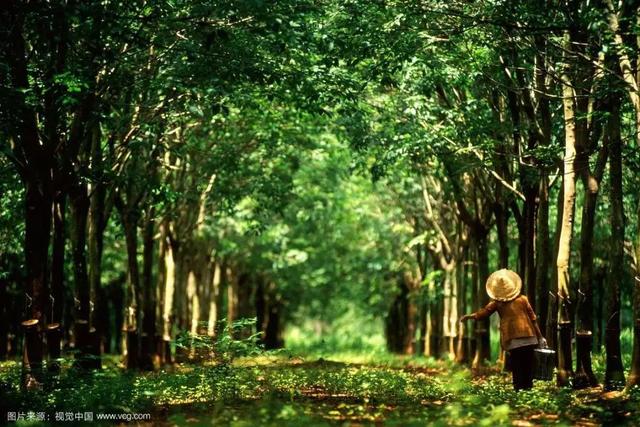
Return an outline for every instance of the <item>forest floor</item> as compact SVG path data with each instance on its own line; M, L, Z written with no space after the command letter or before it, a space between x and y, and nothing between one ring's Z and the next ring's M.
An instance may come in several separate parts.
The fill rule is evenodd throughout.
M1 362L0 367L0 407L4 422L8 413L45 413L50 422L58 414L92 412L94 423L98 413L151 414L151 422L135 422L144 425L290 426L351 425L388 425L392 426L457 425L573 425L584 426L607 425L640 425L640 391L607 393L598 388L577 391L556 388L552 382L537 381L533 390L517 393L512 390L509 375L496 368L488 368L487 375L473 378L468 369L446 362L437 362L429 359L392 356L373 357L339 354L332 358L300 357L278 351L277 353L237 359L231 364L178 364L166 370L142 374L127 373L118 366L115 359L108 359L99 372L81 373L66 365L59 376L41 392L25 394L18 389L20 374L17 362ZM36 425L40 422L24 420L11 425Z

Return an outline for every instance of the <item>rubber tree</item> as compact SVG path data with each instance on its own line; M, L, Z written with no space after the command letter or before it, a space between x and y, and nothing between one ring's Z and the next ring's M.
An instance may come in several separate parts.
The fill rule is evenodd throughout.
M574 102L576 98L572 84L570 80L569 65L565 63L563 75L562 100L565 124L564 128L565 134L565 146L562 173L563 192L562 207L562 217L556 265L557 275L558 331L558 357L557 384L561 386L568 386L573 375L571 349L571 338L572 324L570 314L570 282L569 267L573 229L576 192L575 185L576 133L575 106ZM565 36L568 44L569 37Z
M606 354L605 389L618 389L624 386L624 370L622 362L620 339L620 288L624 275L624 235L625 231L622 186L622 141L620 131L621 121L619 99L615 99L612 105L609 123L609 165L611 210L610 212L611 232L609 243L609 267L607 276L606 299L606 309L605 348Z
M47 309L49 305L49 247L52 218L53 183L52 172L55 167L54 158L55 141L42 140L39 133L36 107L27 101L26 96L32 89L28 67L28 45L25 41L25 25L27 10L21 1L8 1L0 15L4 28L8 28L7 40L2 51L3 60L8 66L11 88L9 95L13 110L14 125L9 133L9 143L11 150L6 152L15 165L22 179L25 189L25 203L24 207L25 227L24 245L26 276L24 287L26 302L25 318L22 324L25 335L23 350L23 370L22 385L28 389L39 388L42 382L43 346L43 332L47 325Z
M594 74L594 67L589 64L577 65L578 70L574 81L580 79L575 88L578 98L575 102L578 116L576 123L576 151L575 168L583 187L584 199L582 210L579 252L580 260L580 274L578 283L576 345L577 364L574 387L579 388L596 386L598 382L592 368L591 357L593 342L593 296L594 268L593 263L594 229L596 222L596 211L598 194L607 159L607 144L603 142L599 149L598 145L602 135L603 110L606 100L593 98L590 94L601 80L602 74ZM590 161L591 153L598 153L595 167L591 168ZM593 116L589 124L587 118L591 107ZM587 39L582 39L580 46L586 46ZM589 52L582 51L580 56L586 56Z

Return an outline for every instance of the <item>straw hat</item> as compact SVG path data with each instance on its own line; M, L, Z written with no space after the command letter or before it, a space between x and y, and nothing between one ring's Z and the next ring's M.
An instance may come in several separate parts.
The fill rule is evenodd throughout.
M486 290L490 298L499 301L510 301L516 298L520 293L522 286L522 281L518 274L508 269L501 269L491 274L487 280L486 285Z

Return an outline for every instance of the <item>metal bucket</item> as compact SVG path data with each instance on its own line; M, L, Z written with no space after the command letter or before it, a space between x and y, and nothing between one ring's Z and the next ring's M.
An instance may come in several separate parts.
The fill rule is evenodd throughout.
M548 381L553 379L554 369L555 368L556 352L553 350L547 348L539 349L534 349L534 379L543 380Z

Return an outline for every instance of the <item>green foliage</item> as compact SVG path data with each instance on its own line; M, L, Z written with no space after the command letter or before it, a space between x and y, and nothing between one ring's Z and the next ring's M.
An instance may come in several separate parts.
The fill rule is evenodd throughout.
M234 337L241 336L256 325L256 318L244 318L235 321L229 324L226 319L220 319L221 331L214 337L204 334L191 333L190 331L184 331L179 333L174 340L176 347L188 350L192 349L200 354L205 353L209 354L212 360L225 364L231 363L235 358L258 355L263 351L259 342L263 333L258 333L250 334L246 337L236 338Z

